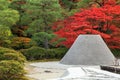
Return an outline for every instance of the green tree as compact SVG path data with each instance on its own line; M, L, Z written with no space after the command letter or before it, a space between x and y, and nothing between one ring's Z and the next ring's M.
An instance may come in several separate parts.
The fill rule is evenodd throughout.
M95 1L93 0L81 0L81 1L77 3L77 6L80 8L85 8L90 7L90 5Z
M44 43L43 45L44 41L44 40L47 36L48 41L52 40L55 36L56 38L56 35L51 33L52 34L49 34L45 32L37 32L39 33L35 33L32 38L36 43L37 41L37 45L43 47L44 47Z
M73 15L75 13L80 11L80 8L86 8L90 7L91 3L92 5L94 1L97 1L95 0L59 0L59 2L61 6L64 10L65 17L67 17Z
M5 41L9 38L8 37L12 35L11 33L11 29L10 31L12 24L13 26L16 22L17 20L18 22L19 17L19 13L17 11L10 8L9 9L10 1L6 0L0 0L0 31L1 29L0 34L0 45L2 45L4 41L7 42Z
M78 1L74 0L59 0L60 3L62 7L69 11L71 11L71 10L76 8L77 4Z
M31 16L32 22L29 26L29 29L27 30L27 34L32 35L37 35L34 33L38 33L41 32L45 34L43 34L44 40L43 45L44 43L44 48L49 48L49 35L53 34L51 29L52 23L56 21L61 18L62 18L62 14L61 16L62 10L59 4L58 0L27 0L27 2L25 6L24 5L24 9L26 9L26 13L29 14L30 18ZM41 35L40 39L42 37ZM48 36L45 35L47 34Z
M20 16L19 19L16 24L12 26L12 30L11 28L13 34L19 36L25 36L25 32L23 31L25 31L27 26L28 26L30 19L26 13L25 15L25 9L22 7L26 4L26 0L12 0L12 1L9 7L18 11Z

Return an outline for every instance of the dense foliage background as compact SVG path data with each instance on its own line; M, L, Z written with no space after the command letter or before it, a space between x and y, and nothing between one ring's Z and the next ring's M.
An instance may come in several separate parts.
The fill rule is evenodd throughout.
M115 54L119 55L120 47L120 18L120 9L119 11L120 5L120 1L118 0L1 0L0 3L0 31L0 46L2 47L11 48L20 51L28 58L27 56L44 55L45 55L46 52L44 54L40 52L36 53L37 49L40 51L44 49L46 51L51 55L53 55L52 50L58 50L61 48L63 49L64 48L63 52L61 52L61 56L64 56L63 55L72 44L78 35L83 34L100 34L103 38L109 47ZM36 50L33 54L28 51L32 49L33 51ZM48 58L48 56L47 56L43 58ZM44 59L42 58L36 58L39 59ZM54 58L58 58L56 57L54 56ZM49 53L50 48L51 50Z

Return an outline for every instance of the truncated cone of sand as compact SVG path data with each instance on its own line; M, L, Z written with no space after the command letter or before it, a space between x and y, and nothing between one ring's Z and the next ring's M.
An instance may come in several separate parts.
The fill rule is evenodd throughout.
M60 62L60 63L68 65L113 65L115 58L111 51L110 50L107 46L104 41L101 37L100 35L79 35L78 37L73 44L66 54L62 59Z

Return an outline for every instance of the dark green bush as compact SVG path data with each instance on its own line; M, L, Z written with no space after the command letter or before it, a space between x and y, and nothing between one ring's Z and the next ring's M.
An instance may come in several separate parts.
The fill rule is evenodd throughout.
M115 55L115 57L119 58L120 56L120 49L113 49L111 50L114 55Z
M27 60L26 59L21 53L11 49L0 47L0 60L15 60L21 63L23 63Z
M58 48L53 50L56 52L56 56L54 57L61 59L65 54L68 50L67 48Z
M48 59L52 59L53 58L54 59L56 54L55 50L51 49L47 49L45 54L45 58Z
M39 47L31 47L33 48L26 49L22 49L21 52L22 52L25 57L26 55L27 60L35 60L48 59L59 59L63 57L67 50L66 48L58 48L50 49L46 49Z
M28 49L24 49L20 51L22 52L25 57L26 55L27 60L34 60L43 59L45 56L45 49L44 48L36 47L32 47Z
M67 51L67 48L56 48L52 49L48 49L46 52L46 54L47 58L51 58L60 59L64 56Z
M24 76L25 72L23 66L24 65L21 65L18 61L12 60L4 60L0 62L0 80L29 80Z

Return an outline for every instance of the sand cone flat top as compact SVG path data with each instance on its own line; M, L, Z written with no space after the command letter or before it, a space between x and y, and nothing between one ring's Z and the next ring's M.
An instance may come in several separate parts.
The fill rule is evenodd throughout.
M113 65L115 58L114 56L107 46L103 40L100 35L79 35L78 37L73 44L66 54L62 59L60 62L60 63L70 65Z

